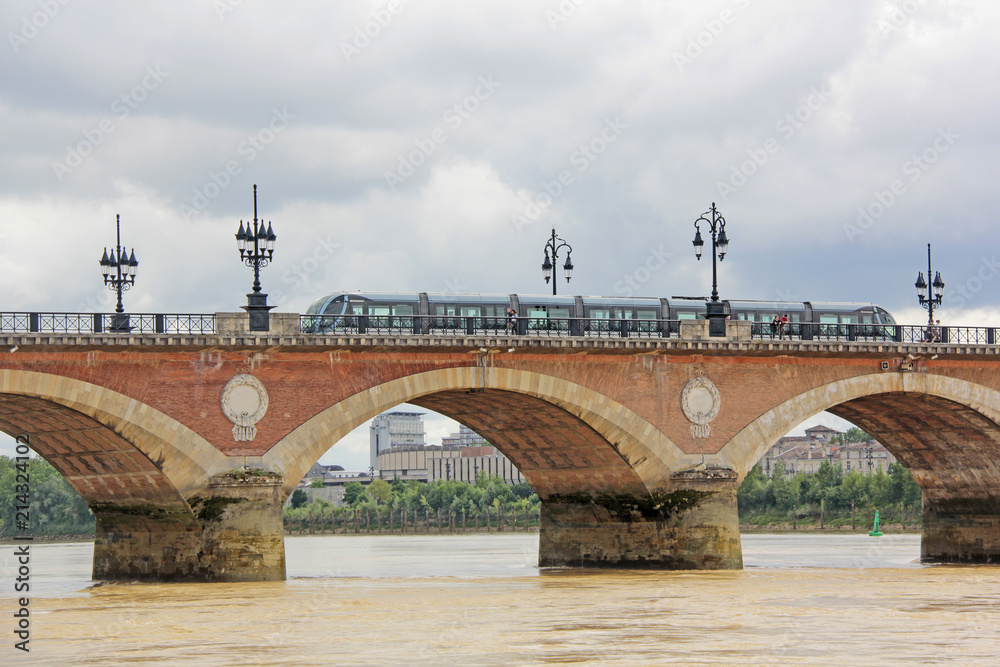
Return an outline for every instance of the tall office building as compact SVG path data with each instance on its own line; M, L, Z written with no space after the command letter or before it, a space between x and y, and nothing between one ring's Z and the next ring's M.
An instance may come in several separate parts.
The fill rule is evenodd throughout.
M424 424L422 420L423 413L405 412L390 412L379 415L374 419L370 428L370 466L374 469L378 469L378 455L392 447L405 446L417 446L422 447L426 445Z
M458 433L454 433L449 436L442 437L442 446L447 447L452 446L471 447L469 446L477 447L488 446L489 443L483 438L468 427L464 425L460 425L460 429Z

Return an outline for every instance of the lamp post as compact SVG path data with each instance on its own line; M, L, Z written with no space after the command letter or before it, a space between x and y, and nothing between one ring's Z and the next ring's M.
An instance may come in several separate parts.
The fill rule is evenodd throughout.
M120 233L120 215L116 215L116 244L109 255L106 246L100 262L104 283L110 289L116 292L117 296L116 314L113 320L111 331L130 331L129 317L124 315L123 300L123 292L129 290L134 284L138 264L134 252L134 246L131 252L121 246Z
M707 305L707 317L709 321L709 336L723 337L726 335L725 314L724 304L719 300L717 285L717 270L716 255L721 263L728 250L728 238L725 231L726 222L724 218L718 211L714 202L709 210L695 221L696 235L693 241L696 257L700 261L705 243L702 237L699 223L704 222L709 226L712 243L712 291L711 298Z
M257 186L253 185L254 214L252 231L248 221L245 229L242 220L236 238L241 259L247 265L254 269L253 293L247 294L249 305L241 307L249 313L250 331L269 331L269 310L275 307L267 305L267 294L261 293L260 270L269 264L272 259L276 237L269 221L266 231L262 219L258 226L257 203Z
M929 311L928 328L929 338L933 339L935 331L934 324L934 305L941 305L945 284L941 277L940 272L933 274L931 264L931 246L929 242L927 247L928 261L927 281L925 283L923 272L919 272L915 286L918 295L919 303ZM928 282L934 274L934 282Z
M553 295L557 295L557 281L552 274L554 265L558 258L558 252L563 247L567 248L567 253L565 262L563 266L565 277L568 283L571 278L574 267L571 260L572 247L557 235L553 227L550 239L546 243L544 249L544 260L542 266L543 275L546 283L552 279L552 290Z

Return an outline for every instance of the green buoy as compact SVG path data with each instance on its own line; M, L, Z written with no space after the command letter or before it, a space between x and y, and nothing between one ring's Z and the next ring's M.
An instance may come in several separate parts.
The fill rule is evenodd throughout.
M879 529L879 514L878 510L875 511L874 524L872 529L869 533L869 536L882 536L883 534Z

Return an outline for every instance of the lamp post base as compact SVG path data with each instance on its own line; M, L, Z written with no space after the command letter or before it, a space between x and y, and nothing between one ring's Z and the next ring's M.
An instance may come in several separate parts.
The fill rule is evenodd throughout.
M266 332L270 330L269 321L269 311L275 307L267 305L267 294L257 293L247 294L248 301L248 305L241 308L249 314L249 330Z
M709 321L709 337L726 337L726 317L725 308L723 302L719 301L709 301L707 304L707 312L706 316Z

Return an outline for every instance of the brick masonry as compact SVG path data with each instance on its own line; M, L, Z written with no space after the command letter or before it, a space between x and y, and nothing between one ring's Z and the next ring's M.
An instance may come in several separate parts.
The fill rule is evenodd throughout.
M963 517L996 508L1000 429L1000 357L992 347L724 341L569 340L523 338L338 338L219 336L72 336L34 334L6 338L19 351L0 355L0 428L9 433L31 432L37 450L55 463L90 502L118 498L169 504L189 500L206 488L209 477L241 465L244 456L284 475L283 494L287 494L312 463L343 435L385 409L406 401L449 415L480 431L514 461L545 498L570 494L639 494L673 490L672 474L702 463L735 470L741 476L777 438L807 418L826 408L860 424L914 470L935 512ZM236 442L219 402L224 385L240 372L260 379L269 394L269 407L252 442ZM706 438L697 438L679 404L683 386L694 377L707 377L718 389L722 406Z

